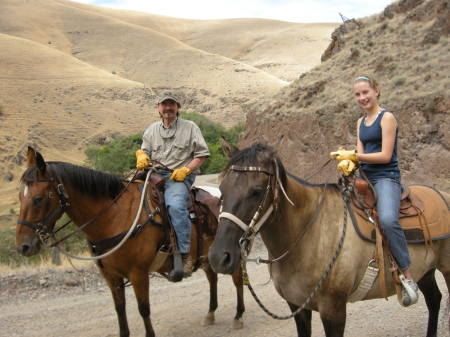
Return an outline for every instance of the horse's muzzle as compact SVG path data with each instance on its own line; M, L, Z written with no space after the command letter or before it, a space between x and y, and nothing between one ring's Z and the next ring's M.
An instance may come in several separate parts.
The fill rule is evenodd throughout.
M39 240L36 235L35 237L24 239L21 243L17 243L16 248L19 253L24 256L29 257L37 254L40 250L40 244Z

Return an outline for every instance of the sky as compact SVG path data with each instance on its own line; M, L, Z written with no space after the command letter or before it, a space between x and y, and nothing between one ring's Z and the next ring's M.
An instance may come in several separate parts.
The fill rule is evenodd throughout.
M297 22L341 22L339 12L349 18L360 18L381 12L387 6L394 0L71 0L78 2L118 9L131 10L181 18L198 19L252 18L263 18Z

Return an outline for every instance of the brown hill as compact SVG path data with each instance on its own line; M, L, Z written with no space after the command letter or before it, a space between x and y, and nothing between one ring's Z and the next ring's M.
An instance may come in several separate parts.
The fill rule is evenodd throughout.
M356 121L363 113L354 101L351 90L354 78L361 74L372 74L379 79L381 87L381 105L394 112L399 122L400 163L404 182L429 184L450 191L450 116L448 112L450 107L450 80L448 74L450 68L449 47L449 2L444 0L403 0L391 5L382 13L362 20L347 22L335 30L332 42L323 56L324 62L302 76L274 97L258 104L249 105L244 145L263 140L276 148L290 171L304 177L328 159L328 152L342 146L354 148L356 143ZM323 174L316 177L315 181L334 180L336 175L334 165Z
M290 81L298 78L299 74L317 65L317 57L329 42L331 32L337 25L333 23L322 23L306 24L264 19L251 19L247 18L219 20L194 20L173 18L130 11L120 11L74 3L69 4L74 7L89 10L125 22L150 29L172 37L192 47L214 54L220 55L255 67L284 80ZM57 0L62 3L67 4L66 0Z
M20 176L24 162L24 155L28 145L34 145L41 149L45 149L45 156L51 160L64 160L76 163L82 163L84 158L83 151L87 143L100 142L116 134L127 134L141 130L143 126L157 117L148 110L148 105L154 102L155 96L150 89L145 89L142 84L123 79L89 65L58 51L29 40L0 34L0 64L4 66L0 75L0 91L1 95L0 114L0 174L1 178L0 189L0 215L4 215L17 201L17 180Z
M17 180L23 170L25 146L32 144L42 151L47 159L83 163L86 144L104 142L118 135L137 133L157 117L153 109L157 93L166 88L176 88L182 97L185 109L201 112L226 125L230 125L245 119L241 105L252 98L271 96L302 72L320 62L320 56L329 39L333 24L299 24L269 20L244 19L208 21L179 19L126 11L118 11L61 0L1 0L0 5L0 220L10 218L10 209L17 209Z

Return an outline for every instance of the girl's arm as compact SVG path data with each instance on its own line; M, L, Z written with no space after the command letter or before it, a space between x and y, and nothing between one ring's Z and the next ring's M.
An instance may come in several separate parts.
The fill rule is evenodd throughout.
M382 164L389 163L392 157L395 141L396 132L397 128L397 122L393 114L389 112L385 112L383 116L381 121L382 135L382 151L380 152L367 154L363 153L359 153L360 148L358 144L358 151L357 158L361 161L371 163L375 163ZM359 135L358 140L359 142Z
M363 117L361 117L357 122L357 153L360 154L364 154L364 146L360 139L359 135L360 125L362 121ZM357 155L358 159L360 158Z

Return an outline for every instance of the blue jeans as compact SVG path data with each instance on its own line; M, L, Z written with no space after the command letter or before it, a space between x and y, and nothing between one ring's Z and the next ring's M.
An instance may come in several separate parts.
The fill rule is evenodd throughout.
M178 182L169 179L171 174L172 173L164 170L158 170L158 172L165 177L165 187L164 196L169 215L175 231L177 238L179 249L182 254L189 253L190 249L191 233L191 223L188 210L189 191L195 179L196 175L192 173L186 177L186 179L182 182Z
M411 263L406 240L405 235L399 223L400 200L401 192L401 184L395 180L388 178L380 178L372 182L377 193L378 198L377 203L377 211L380 225L388 241L389 246L394 257L400 269L404 270L408 269Z

